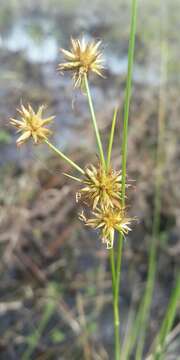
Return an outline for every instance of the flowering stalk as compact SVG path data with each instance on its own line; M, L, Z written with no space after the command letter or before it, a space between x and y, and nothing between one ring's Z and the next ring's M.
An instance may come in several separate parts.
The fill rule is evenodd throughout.
M122 188L121 203L123 209L125 205L126 176L127 149L128 131L129 110L131 94L132 74L134 55L135 42L136 26L137 4L137 0L132 0L131 25L129 45L128 58L128 70L127 79L126 92L124 110L124 119L123 132L122 155ZM120 233L118 241L117 263L116 272L115 300L116 304L117 312L118 310L119 296L120 281L121 267L122 256L123 240L123 235L124 234ZM118 344L118 353L116 360L120 360L120 344ZM116 332L119 331L120 320L118 316L118 321L116 325Z
M58 149L46 139L45 142L55 153L63 159L69 164L77 170L82 174L84 174L84 173L83 169L78 166L78 165L65 155Z
M98 128L92 100L88 82L88 76L91 71L102 77L102 70L104 69L102 55L101 51L99 49L101 42L87 42L84 37L80 40L71 38L71 48L69 52L69 50L61 49L62 52L65 58L64 62L59 64L58 68L61 72L65 71L69 71L73 73L73 79L75 87L81 87L81 88L85 85L93 124L96 136L97 143L99 150L101 162L105 170L105 162L102 144Z
M111 129L109 141L108 147L107 160L107 171L109 170L111 159L112 148L114 136L115 127L116 123L117 117L118 108L115 108L113 116L112 124Z
M87 76L85 73L84 77L86 90L88 98L93 124L96 136L97 144L99 149L100 157L103 168L105 171L109 169L112 149L112 145L114 136L114 131L116 122L117 114L117 110L116 108L114 114L113 118L111 132L109 142L108 151L107 162L105 162L104 154L98 128L95 114L93 105L90 91ZM112 283L113 301L114 323L115 346L115 359L118 360L120 359L119 332L119 315L116 297L116 272L114 254L114 250L113 246L109 249L110 253L110 261L111 269ZM111 240L110 241L112 245L114 241L114 232L111 236Z
M87 74L84 74L84 78L85 86L87 94L89 105L90 110L92 119L93 125L95 131L96 139L99 151L99 153L102 165L103 165L104 169L106 168L105 160L104 155L102 144L98 128L97 123L97 122L94 110L92 99L89 87L88 81Z
M117 109L115 109L111 128L106 161L105 158L103 148L99 131L88 81L89 72L94 72L101 76L103 68L102 55L99 49L101 42L86 42L84 38L80 41L79 39L71 39L71 47L70 51L62 49L65 59L64 63L59 64L59 71L71 71L73 75L74 86L82 89L83 85L85 86L93 125L96 137L96 141L99 152L99 163L97 167L92 164L84 170L75 163L54 146L48 139L51 132L46 126L52 121L54 117L44 118L42 117L44 106L40 106L36 113L30 105L26 109L23 105L19 111L21 119L11 119L11 124L16 127L21 134L17 141L18 146L22 145L31 138L35 144L45 143L60 157L81 173L81 178L77 178L73 176L66 174L65 175L81 183L82 187L77 195L77 199L81 199L85 206L91 210L91 218L86 218L83 210L79 217L87 226L99 231L102 241L106 246L109 251L110 262L112 277L113 308L114 312L115 352L115 360L120 360L119 317L119 290L122 250L123 238L131 229L130 227L132 219L128 217L125 207L126 171L127 143L129 107L131 88L132 69L135 37L136 11L136 0L132 0L132 13L130 42L128 58L128 72L125 107L123 138L122 155L122 165L123 171L115 171L111 166L111 157L117 113ZM116 231L120 234L119 238L117 260L117 267L115 263L114 246L114 236Z
M111 267L112 283L113 295L114 297L115 282L115 276L116 278L115 269L115 264L114 253L114 249L113 247L109 250L110 254L110 263ZM112 239L112 243L114 240L115 239Z
M114 326L115 346L115 359L116 359L120 356L119 337L119 314L116 300L115 296L116 278L116 272L114 252L114 247L113 247L109 250L110 252L110 260L111 270L112 280L113 300L113 307L114 319L113 317L114 322ZM107 172L109 171L111 159L113 141L114 139L114 134L117 117L117 111L118 111L117 107L114 111L112 122L111 129L108 146L107 157L106 166ZM114 241L114 233L113 235L113 239L111 239L112 244Z

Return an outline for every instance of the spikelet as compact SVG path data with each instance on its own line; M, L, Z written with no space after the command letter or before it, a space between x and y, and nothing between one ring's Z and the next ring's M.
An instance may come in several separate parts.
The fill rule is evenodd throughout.
M88 219L85 217L84 213L81 213L79 217L81 221L82 221L86 224L85 225L97 230L98 229L99 229L101 238L103 243L105 243L108 249L112 248L113 246L114 236L115 230L116 230L124 236L128 234L128 232L131 231L131 227L130 229L131 222L135 219L129 218L126 215L125 209L120 208L118 209L105 206L101 206L97 208L96 207L96 211L92 212L93 217Z
M97 206L102 205L109 207L120 207L121 187L121 174L119 171L115 171L111 167L107 172L100 163L97 167L91 164L84 170L85 174L81 182L82 186L77 196L94 210Z
M48 138L49 135L51 135L51 131L47 128L44 126L50 123L54 118L54 116L49 117L43 119L42 116L43 111L45 107L44 105L40 106L36 113L30 105L26 108L22 105L21 104L21 108L16 110L19 112L21 118L19 120L12 118L10 120L10 124L14 126L18 129L17 132L21 132L22 133L20 137L16 140L17 146L21 146L23 144L31 138L32 138L34 143L37 144Z
M99 48L101 44L101 41L96 42L92 41L87 42L84 37L80 40L71 38L71 47L70 51L61 48L61 50L65 58L66 62L59 64L58 69L63 72L64 71L72 71L73 75L73 81L75 87L81 87L83 84L83 80L84 74L89 74L89 72L93 72L102 77L103 77L102 71L104 68L103 63L102 54Z

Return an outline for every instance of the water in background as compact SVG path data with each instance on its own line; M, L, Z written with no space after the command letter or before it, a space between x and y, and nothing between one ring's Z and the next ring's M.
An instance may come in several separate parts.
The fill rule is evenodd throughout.
M15 110L20 101L31 102L38 106L39 103L46 102L50 107L50 111L56 112L58 120L55 124L55 141L63 147L72 146L78 141L79 146L87 146L84 136L79 137L79 131L83 130L88 118L86 111L86 99L82 99L79 93L73 93L70 76L66 75L60 77L56 71L60 56L59 47L69 47L69 39L71 35L75 36L84 35L88 38L95 37L103 40L103 49L105 61L107 78L106 82L100 79L92 79L92 90L96 100L97 111L101 113L104 107L106 112L111 113L118 98L121 86L124 82L127 71L127 59L129 24L129 1L117 1L112 5L109 1L103 2L103 7L101 0L93 1L87 6L87 2L65 1L47 1L36 3L18 2L2 3L0 18L0 45L1 51L0 60L2 69L0 90L1 98L0 102L1 120L0 125L2 129L0 139L0 145L2 149L1 164L9 159L17 160L27 156L27 151L22 149L21 156L14 151L14 147L9 138L9 130L7 130L7 116L14 116ZM164 36L168 42L169 50L169 76L173 84L178 82L179 76L178 69L179 65L177 43L179 35L176 30L178 24L177 9L178 5L176 0L171 1L152 1L150 5L142 1L139 5L140 9L138 20L135 63L133 76L135 83L147 86L158 86L160 78L160 45ZM176 12L172 11L176 5ZM104 84L108 85L105 89Z

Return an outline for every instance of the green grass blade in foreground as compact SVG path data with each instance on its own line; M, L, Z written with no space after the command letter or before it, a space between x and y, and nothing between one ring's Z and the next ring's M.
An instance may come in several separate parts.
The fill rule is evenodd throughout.
M138 341L135 360L141 360L143 352L145 340L147 326L152 300L155 278L157 263L157 242L159 234L161 203L161 191L163 178L163 174L164 160L162 161L164 150L165 119L166 96L167 70L167 51L166 44L162 40L161 47L161 82L159 98L158 130L158 136L156 156L156 172L155 185L154 208L153 220L152 239L150 249L149 261L148 268L148 274L145 292L142 302L140 306L140 314L138 315L139 323L138 322L139 329L137 330L138 336Z
M179 274L176 281L176 285L172 293L170 300L165 317L162 324L160 331L157 337L155 348L155 350L152 357L153 360L160 360L164 359L163 354L166 344L166 339L168 335L172 328L175 317L178 304L180 297L180 274Z
M99 151L100 159L102 164L105 170L106 166L105 159L103 149L100 135L94 110L91 94L89 86L88 81L87 75L85 73L84 78L86 91L88 99L90 111L91 112L91 116L94 129L96 137L97 144Z
M130 37L129 41L128 62L128 70L125 101L124 114L123 139L122 148L122 198L121 202L123 207L125 206L125 195L126 173L127 151L128 130L129 114L130 100L131 96L132 78L132 73L134 57L135 40L136 28L137 6L137 0L132 1L131 24ZM120 278L121 268L122 256L123 242L123 238L122 234L119 235L118 244L117 260L116 279L115 298L117 310L119 306L119 298ZM120 318L119 316L119 323L117 325L119 333ZM119 344L119 354L120 352L120 342ZM121 357L117 357L118 360Z
M130 37L129 41L128 62L128 72L127 77L126 92L125 96L124 115L123 135L122 144L122 206L126 205L125 204L125 200L126 178L126 173L127 153L128 133L129 113L130 101L131 97L132 85L132 75L134 58L135 40L136 29L137 7L137 0L132 0L132 7L131 24Z
M128 130L129 115L129 111L131 95L132 79L132 74L134 57L135 39L136 29L137 7L137 0L132 0L131 24L130 37L129 41L128 62L128 69L125 100L124 111L123 133L122 148L122 195L121 204L123 208L125 205L125 200L126 178L126 174L127 152ZM119 291L120 279L120 269L121 263L122 245L123 237L121 234L119 237L118 244L117 267L117 287L116 292L118 293Z
M132 73L134 56L135 40L136 28L137 6L137 0L132 0L132 5L131 26L128 56L128 70L127 79L126 92L124 110L124 120L123 131L122 154L122 195L121 204L123 208L125 205L125 200L126 178L126 174L127 152L128 130L129 114L130 100L131 96L132 78ZM122 244L123 238L121 234L119 237L118 259L117 260L117 290L116 290L118 293L120 276L119 276L121 260Z
M115 128L117 117L118 108L115 108L113 116L111 130L110 134L108 147L107 160L107 170L109 169L111 160L112 148L113 143L114 139L114 134Z
M162 147L164 135L164 129L165 107L165 93L164 84L166 84L167 70L167 50L164 42L161 47L162 54L161 67L161 78L160 99L159 109L158 132L158 145L159 149L157 149L157 164L161 162ZM144 322L143 317L147 317L147 312L145 308L148 307L151 302L151 293L150 296L145 293L145 294L140 304L138 312L130 333L129 341L126 348L127 354L127 359L128 359L136 342L142 323ZM155 193L155 207L154 211L153 232L153 239L157 238L159 230L159 220L161 204L161 196L162 174L163 168L161 163L161 173L158 173L158 178L156 178ZM152 292L155 273L156 261L155 257L156 251L156 245L155 240L151 242L149 261L149 268L148 275L152 278L148 281L145 292ZM144 340L141 343L139 340L139 349L142 349L142 347ZM144 339L145 334L145 330L142 335ZM147 299L145 301L145 295Z
M134 57L135 39L136 29L137 7L137 0L132 0L131 11L131 19L130 36L129 40L128 61L128 68L127 79L125 99L124 112L123 134L122 153L122 196L121 203L124 208L125 205L125 200L126 178L126 174L127 152L128 128L129 115L129 111L131 95L132 79L132 74ZM120 280L121 266L122 256L123 240L123 236L119 235L118 243L117 258L116 276L115 297L115 301L117 310L119 313L119 296ZM118 341L117 347L117 351L116 360L120 360L120 341ZM119 335L120 318L118 315L118 321L116 324L116 334L117 332Z

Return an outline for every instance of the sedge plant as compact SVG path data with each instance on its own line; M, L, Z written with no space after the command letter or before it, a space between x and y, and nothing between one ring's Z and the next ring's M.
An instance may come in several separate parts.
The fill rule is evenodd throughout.
M98 151L98 162L87 166L83 169L54 145L50 141L51 130L47 127L53 120L55 116L45 117L43 115L45 108L41 106L35 111L31 105L26 106L22 105L18 111L19 115L18 119L11 117L11 124L16 127L21 136L17 140L17 146L21 146L31 139L35 145L43 143L47 145L55 154L65 161L76 171L77 175L64 174L74 180L79 182L79 190L75 197L81 202L83 209L78 218L87 226L98 231L100 239L107 249L109 253L110 265L112 276L112 290L114 317L114 345L115 343L114 356L115 360L120 360L121 356L119 300L120 280L122 256L123 244L124 238L131 230L132 223L134 219L129 216L126 204L127 192L128 186L126 173L128 138L128 126L132 81L132 74L135 42L136 24L136 16L137 0L132 0L131 24L129 45L127 82L125 98L122 149L122 169L117 170L112 167L111 156L118 110L116 107L113 116L107 152L104 150L96 116L94 108L94 104L89 83L89 74L92 72L104 78L104 65L100 41L87 41L84 37L80 39L71 38L71 46L70 50L61 49L64 56L64 62L59 64L58 68L60 72L70 71L72 74L74 87L78 87L83 90L82 93L86 95L89 107L94 132ZM115 244L116 232L118 236L117 252ZM30 348L26 354L31 354L32 350ZM26 360L29 357L25 355Z

